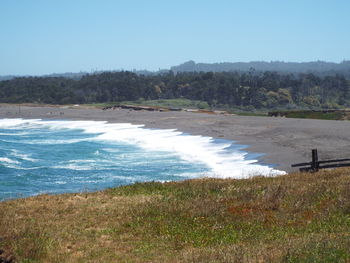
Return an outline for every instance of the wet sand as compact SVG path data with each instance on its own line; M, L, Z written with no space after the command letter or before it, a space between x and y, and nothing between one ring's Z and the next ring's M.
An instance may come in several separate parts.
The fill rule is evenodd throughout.
M121 110L105 110L78 106L74 107L60 106L23 106L3 104L0 107L0 118L30 118L51 119L94 120L123 123L143 124L148 128L169 128L196 135L202 135L232 140L239 144L248 145L247 151L265 154L260 158L260 162L277 165L275 168L289 172L298 170L291 168L291 164L311 160L311 149L318 148L320 159L341 158L350 158L350 121L336 121L280 118L276 117L259 117L228 115L220 115L185 112L156 112Z

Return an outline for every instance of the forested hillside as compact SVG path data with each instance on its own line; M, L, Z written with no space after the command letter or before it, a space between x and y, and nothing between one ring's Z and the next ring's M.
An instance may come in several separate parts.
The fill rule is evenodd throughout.
M69 79L61 77L24 77L0 82L0 102L17 103L52 103L56 104L83 103L97 103L144 99L161 99L184 98L206 101L210 106L215 108L238 107L250 109L273 108L333 108L350 106L350 80L343 75L326 76L322 77L311 74L282 74L274 72L265 72L261 73L253 72L244 73L232 72L222 72L218 73L208 72L167 73L154 75L141 75L125 71L123 72L108 72L86 75L79 79Z
M171 67L171 70L176 73L179 72L227 72L238 71L245 72L249 71L253 69L260 72L269 71L273 71L281 73L312 73L321 76L341 74L350 77L350 61L345 61L345 60L340 63L328 62L321 61L303 62L293 62L275 61L269 62L261 61L245 62L241 62L205 63L197 63L193 61L189 61L179 65Z

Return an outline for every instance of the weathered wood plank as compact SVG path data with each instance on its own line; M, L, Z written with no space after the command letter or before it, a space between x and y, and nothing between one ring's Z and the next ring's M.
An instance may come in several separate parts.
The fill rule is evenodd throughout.
M292 164L291 167L295 167L306 166L310 166L311 164L311 162L308 162L304 163Z
M346 167L350 167L350 163L338 163L340 164L335 164L325 165L318 167L321 169L331 168Z
M350 159L333 159L335 160L330 160L318 161L319 164L327 163L342 162L346 161L350 161Z
M318 158L318 154L317 149L312 149L312 161L310 162L300 163L296 164L292 164L291 167L302 167L298 169L302 172L316 172L320 169L332 168L343 167L350 167L350 163L341 163L350 161L350 159L349 158L339 159L329 160L319 161ZM328 164L326 165L321 165L323 164Z

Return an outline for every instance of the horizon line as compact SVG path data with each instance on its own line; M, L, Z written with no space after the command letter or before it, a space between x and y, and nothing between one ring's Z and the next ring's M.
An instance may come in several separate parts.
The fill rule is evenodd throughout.
M245 64L252 63L293 63L297 64L310 63L318 62L319 63L339 64L346 63L350 62L350 59L344 59L338 62L333 61L319 60L321 59L315 60L295 62L297 61L272 60L268 61L264 60L239 61L231 62L227 61L219 62L197 62L193 59L189 59L189 60L173 66L169 68L158 68L158 70L146 69L135 69L137 68L130 69L126 69L122 67L118 69L93 69L93 68L88 71L86 70L73 71L59 72L55 72L39 74L10 74L0 75L0 77L15 77L42 76L58 75L65 74L91 74L105 72L119 72L124 71L131 72L146 71L152 73L156 73L162 71L171 71L171 68L179 66L189 62L193 62L196 64L232 64L241 63Z

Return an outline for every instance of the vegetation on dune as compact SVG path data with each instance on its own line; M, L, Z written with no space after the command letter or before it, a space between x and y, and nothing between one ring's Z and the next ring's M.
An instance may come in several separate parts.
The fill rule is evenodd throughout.
M94 103L105 103L143 100L143 104L147 104L149 100L180 99L187 99L193 101L201 101L200 107L209 107L217 109L229 109L236 108L241 110L250 111L277 108L293 109L298 108L308 109L321 108L342 108L350 106L350 80L343 75L317 76L313 74L284 74L273 72L257 72L252 71L243 73L235 72L188 72L175 74L171 72L154 75L140 75L130 72L108 72L86 75L79 79L69 79L61 77L22 77L4 81L0 81L0 102L11 103L89 104Z
M349 120L350 118L350 111L342 111L338 110L340 111L328 111L330 112L324 111L286 111L278 112L282 115L288 118L302 118L313 119L334 120Z
M114 102L104 103L88 104L88 106L93 106L102 108L110 106L127 105L133 105L148 106L157 107L176 108L180 108L184 109L189 108L209 109L210 107L207 102L196 100L192 100L183 98L179 98L177 99L166 99L148 100L140 99L133 101L128 101Z
M243 180L223 179L203 179L166 183L139 183L94 193L69 194L52 196L45 195L24 199L13 200L0 203L0 247L17 258L17 262L349 262L350 258L350 169L339 169L331 171L324 171L313 174L294 174L271 178L257 177Z

